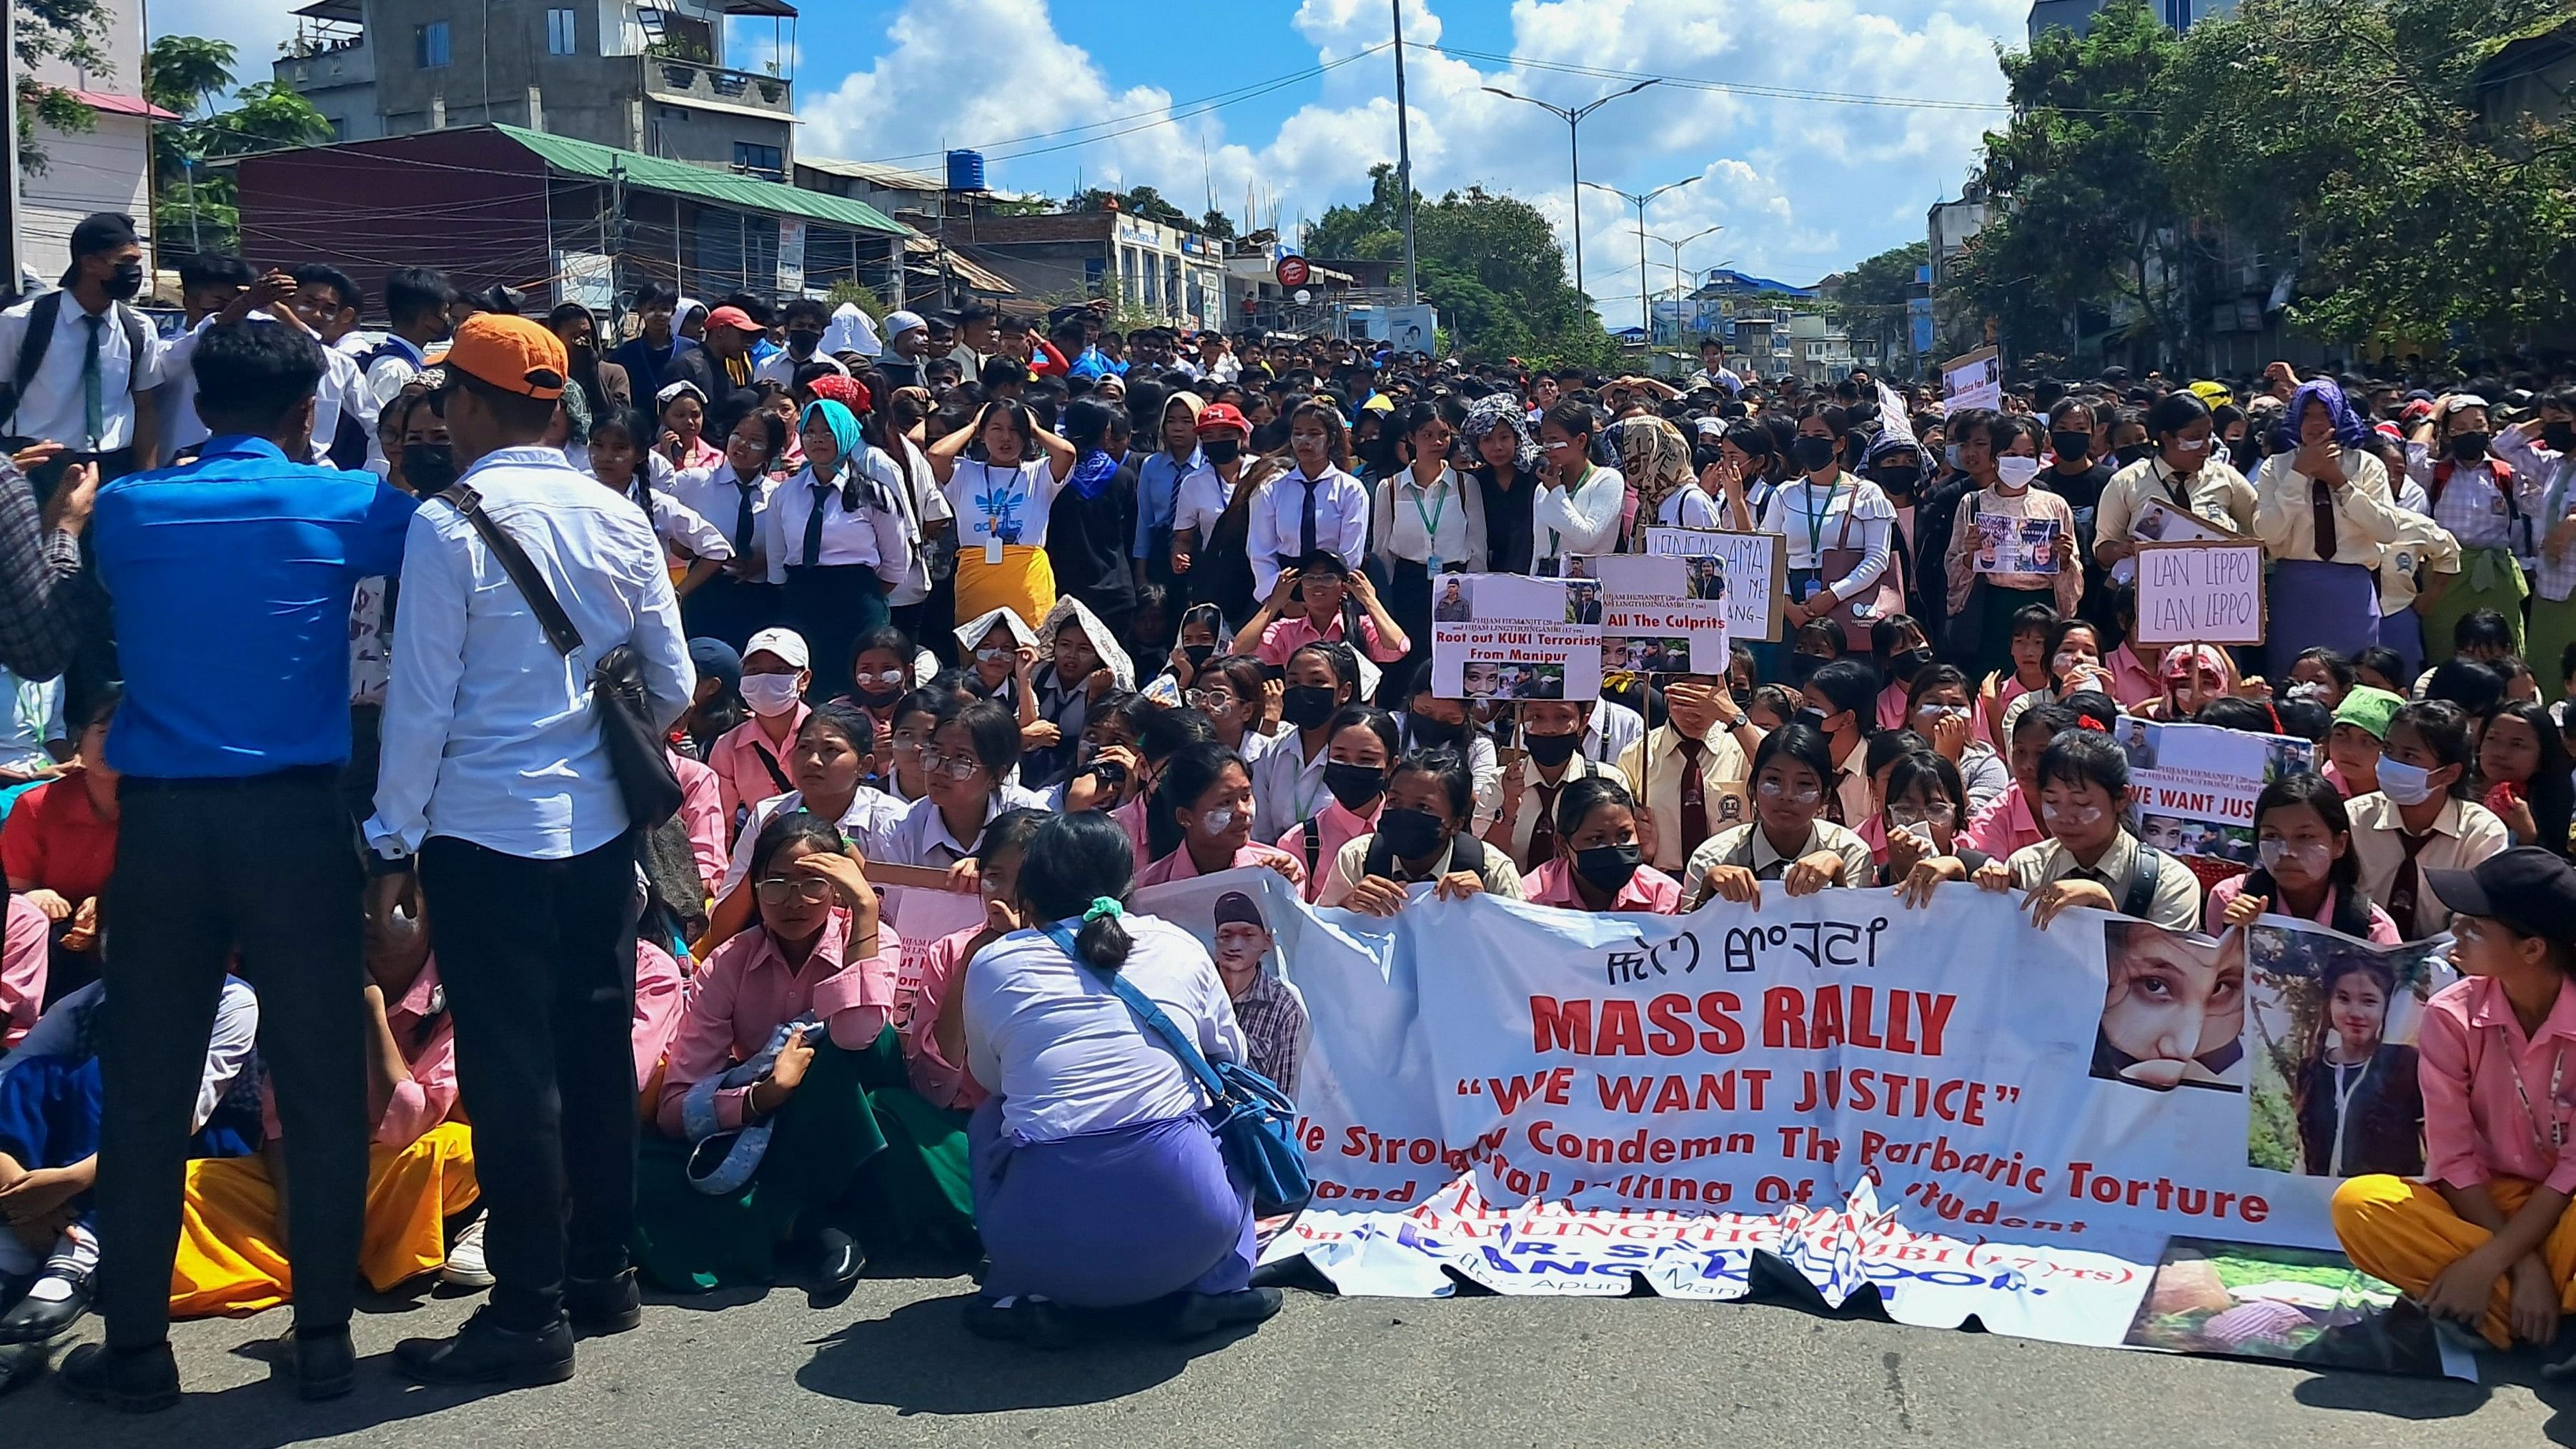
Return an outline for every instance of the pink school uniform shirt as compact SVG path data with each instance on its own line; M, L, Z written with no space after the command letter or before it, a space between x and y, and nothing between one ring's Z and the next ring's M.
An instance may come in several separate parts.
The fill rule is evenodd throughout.
M1319 836L1317 864L1308 871L1301 893L1310 905L1317 900L1332 863L1350 840L1372 833L1383 806L1383 795L1371 802L1366 815L1356 814L1334 799L1314 817ZM1281 836L1277 843L1279 849L1304 863L1304 828L1302 823Z
M1343 640L1345 632L1340 618L1332 620L1328 629L1319 630L1305 614L1277 620L1266 627L1256 650L1257 656L1266 663L1283 668L1297 649L1317 640L1329 642ZM1360 637L1355 646L1376 662L1387 663L1402 658L1404 651L1389 648L1381 638L1373 621L1364 615L1359 622Z
M774 776L761 756L764 751L777 763L781 776L789 770L788 755L794 740L811 712L801 701L790 712L783 742L773 744L762 731L762 720L751 718L718 738L708 751L707 765L718 776L719 808L729 831L734 818L746 807L793 790L794 784Z
M727 849L728 818L722 806L721 788L717 774L706 765L667 749L666 754L684 794L680 812L692 847L692 855L704 889L712 893L726 871L729 856Z
M1615 898L1610 909L1613 913L1678 914L1684 895L1678 881L1649 865L1641 865ZM1522 879L1527 902L1576 910L1589 910L1577 894L1569 864L1562 856L1547 860Z
M962 987L969 949L983 927L964 928L934 943L925 961L912 1010L901 1031L901 1045L909 1079L915 1091L934 1106L971 1112L991 1095L968 1071L963 1061L949 1061L936 1042L935 1023L948 998Z
M1133 880L1136 889L1197 877L1201 874L1185 846L1151 863ZM1249 841L1237 850L1228 868L1297 865L1302 876L1302 865L1289 852Z
M1971 821L1963 838L1966 844L2000 860L2008 859L2017 850L2038 843L2045 838L2022 791L2019 781L2015 783Z
M13 894L6 903L5 929L0 929L0 1051L14 1046L39 1019L50 972L49 921L37 906Z
M778 1026L810 1010L823 1020L832 1045L853 1051L871 1044L890 1018L901 947L892 925L881 925L878 954L852 963L842 958L853 919L837 907L801 969L790 967L770 933L756 926L720 946L695 977L695 988L669 1049L657 1120L666 1134L685 1138L681 1108L690 1088L762 1052ZM750 1087L720 1089L715 1098L717 1121L727 1130L744 1124Z
M2429 1000L2417 1036L2427 1155L2425 1180L2460 1188L2481 1185L2500 1175L2540 1183L2559 1193L2576 1193L2576 1154L2549 1145L2576 1113L2567 1099L2576 1088L2556 1066L2576 1045L2576 982L2564 982L2538 1034L2527 1036L2502 988L2491 978L2468 978L2443 989Z
M2244 891L2248 875L2230 876L2211 888L2204 915L2204 929L2213 935L2225 929L2224 920L2227 908ZM2368 939L2375 944L2393 946L2403 943L2392 917L2374 903L2370 908ZM2312 919L2316 924L2331 925L2338 898L2338 888L2330 887L2317 914ZM2275 910L2264 914L2287 918L2283 912Z

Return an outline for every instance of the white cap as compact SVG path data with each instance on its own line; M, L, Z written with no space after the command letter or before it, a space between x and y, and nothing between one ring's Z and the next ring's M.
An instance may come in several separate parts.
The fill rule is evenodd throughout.
M768 652L799 670L809 667L810 655L807 641L796 631L782 627L771 627L759 631L750 637L742 655L746 660L753 653Z
M919 314L906 310L898 310L889 313L884 320L884 336L890 341L906 332L917 329L926 330L928 324Z

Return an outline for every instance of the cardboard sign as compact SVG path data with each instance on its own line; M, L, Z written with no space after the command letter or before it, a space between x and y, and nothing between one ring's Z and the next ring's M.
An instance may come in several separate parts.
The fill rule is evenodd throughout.
M1777 642L1783 637L1787 543L1784 535L1675 528L1650 528L1645 531L1648 555L1713 556L1723 561L1718 576L1727 604L1727 633L1730 640Z
M2001 404L1999 349L1988 345L1944 363L1941 372L1946 410L1952 414L1967 408L1998 408Z
M2141 544L2138 551L2136 639L2151 644L2255 645L2264 642L2263 547L2259 542Z

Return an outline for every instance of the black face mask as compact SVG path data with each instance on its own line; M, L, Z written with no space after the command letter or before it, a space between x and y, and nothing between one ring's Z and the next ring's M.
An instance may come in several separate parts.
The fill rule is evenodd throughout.
M1893 495L1910 495L1918 486L1920 479L1920 468L1908 466L1888 466L1874 471L1873 477L1883 490Z
M2090 458L2092 442L2090 433L2067 431L2050 433L2052 450L2059 459L2078 460Z
M2152 444L2141 443L2122 446L2113 450L2113 455L2123 467L2132 464L2151 456L2155 450Z
M2477 462L2486 456L2491 435L2483 431L2470 430L2451 434L2448 439L2448 450L2454 459L2461 462Z
M1322 777L1327 789L1344 808L1355 812L1382 793L1387 783L1385 774L1379 767L1328 760L1323 769Z
M1203 670L1216 651L1214 644L1213 645L1184 646L1182 652L1193 673Z
M1793 440L1791 450L1792 461L1801 474L1811 474L1831 466L1835 460L1836 446L1833 439L1808 436L1799 436Z
M1794 683L1803 686L1816 670L1828 661L1818 656L1794 652L1788 659L1788 671L1790 680Z
M455 482L458 476L452 443L424 443L404 445L401 466L404 479L415 493L425 495L441 492Z
M1579 877L1601 891L1614 895L1628 884L1642 864L1642 851L1639 845L1632 843L1621 845L1604 845L1577 850L1573 854L1574 870Z
M853 697L869 708L883 708L892 704L901 698L905 691L900 688L885 689L858 689L853 691Z
M1282 720L1300 730L1319 727L1331 717L1337 705L1336 692L1330 688L1319 686L1298 685L1286 687L1282 697Z
M1935 660L1935 653L1930 647L1918 647L1890 656L1890 669L1898 680L1909 683L1925 668L1930 666Z
M2260 440L2250 435L2227 445L2231 462L2240 472L2248 470L2258 463L2261 456Z
M1235 462L1240 457L1241 441L1232 437L1204 440L1200 445L1201 450L1207 460L1212 464L1221 466Z
M1794 717L1795 722L1807 725L1822 733L1826 733L1826 722L1829 717L1825 710L1811 706L1799 709Z
M1466 729L1464 724L1451 724L1416 715L1408 717L1408 730L1416 745L1425 748L1444 745L1454 747L1463 747Z
M119 263L102 285L106 295L115 300L127 300L137 295L143 286L144 270L139 261Z
M1579 732L1560 735L1524 735L1524 743L1528 756L1544 767L1556 768L1565 764L1577 750L1582 738Z
M1390 806L1381 812L1376 830L1397 860L1415 860L1437 853L1448 834L1439 818L1426 811Z
M2576 451L2576 423L2552 421L2543 424L2542 435L2545 444L2554 451L2564 453Z
M821 340L820 334L811 334L800 332L791 332L787 334L786 344L789 355L800 361L810 358L818 351Z

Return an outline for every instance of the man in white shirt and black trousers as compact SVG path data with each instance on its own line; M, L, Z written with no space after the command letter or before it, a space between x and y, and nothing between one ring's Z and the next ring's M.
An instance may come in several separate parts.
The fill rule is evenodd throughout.
M457 327L447 358L446 419L462 473L454 489L423 505L407 537L375 814L365 828L380 873L369 902L379 920L403 894L412 860L456 1030L460 1089L473 1134L494 1286L490 1300L455 1336L399 1343L396 1368L421 1382L548 1383L572 1374L573 1331L622 1332L641 1321L630 1261L637 1124L630 1036L639 898L635 839L588 682L597 659L622 644L638 652L653 727L666 728L689 703L695 682L660 545L645 514L539 444L569 376L563 344L532 319L484 313ZM495 526L525 552L580 634L583 646L567 659L455 500L471 494Z

